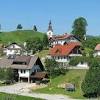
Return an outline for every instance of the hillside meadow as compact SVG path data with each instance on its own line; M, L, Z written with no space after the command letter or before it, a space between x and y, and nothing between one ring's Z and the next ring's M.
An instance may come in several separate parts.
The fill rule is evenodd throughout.
M40 32L36 32L32 30L15 30L17 31L5 32L1 32L0 35L0 42L2 43L6 43L4 44L11 42L13 42L22 43L31 38L40 37L38 38L43 39L43 34L45 33Z

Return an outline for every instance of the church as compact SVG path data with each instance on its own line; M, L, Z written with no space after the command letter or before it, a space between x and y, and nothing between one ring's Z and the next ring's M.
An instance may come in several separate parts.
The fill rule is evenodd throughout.
M71 42L80 42L79 39L77 39L74 35L66 33L59 35L54 35L51 21L49 23L47 34L49 41L51 46L53 47L58 44L64 45L65 44Z

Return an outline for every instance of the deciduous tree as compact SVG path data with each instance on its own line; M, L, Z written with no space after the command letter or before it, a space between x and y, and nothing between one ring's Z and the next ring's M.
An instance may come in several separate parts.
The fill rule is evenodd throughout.
M82 41L85 39L86 34L86 30L87 22L85 18L81 17L80 17L76 19L75 20L72 27L73 28L72 33L73 34Z
M22 29L23 28L21 24L18 24L17 27L17 29Z
M39 39L41 38L36 37L38 38L34 37L36 38L31 38L26 41L26 47L28 52L33 51L33 54L37 52L37 51L41 51L43 49L43 45L41 40Z
M33 27L34 32L35 31L37 31L37 28L35 24Z
M44 33L43 39L43 43L44 47L47 47L49 45L48 36L45 34Z

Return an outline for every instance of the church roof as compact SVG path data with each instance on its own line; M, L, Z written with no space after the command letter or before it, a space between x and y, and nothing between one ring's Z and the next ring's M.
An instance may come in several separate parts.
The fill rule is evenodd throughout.
M51 20L50 20L48 28L48 31L53 31L52 26Z

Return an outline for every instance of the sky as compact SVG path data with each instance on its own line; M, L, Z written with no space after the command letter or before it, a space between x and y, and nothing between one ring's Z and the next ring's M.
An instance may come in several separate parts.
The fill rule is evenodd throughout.
M73 21L77 18L80 17L84 17L87 21L88 24L87 29L87 34L90 35L100 35L100 0L0 0L0 22L2 30L3 31L11 31L15 30L17 25L22 23L23 29L32 29L33 25L36 25L38 29L38 31L45 32L47 32L48 24L50 19L52 21L53 31L54 29L54 34L57 34L70 33L72 30Z

